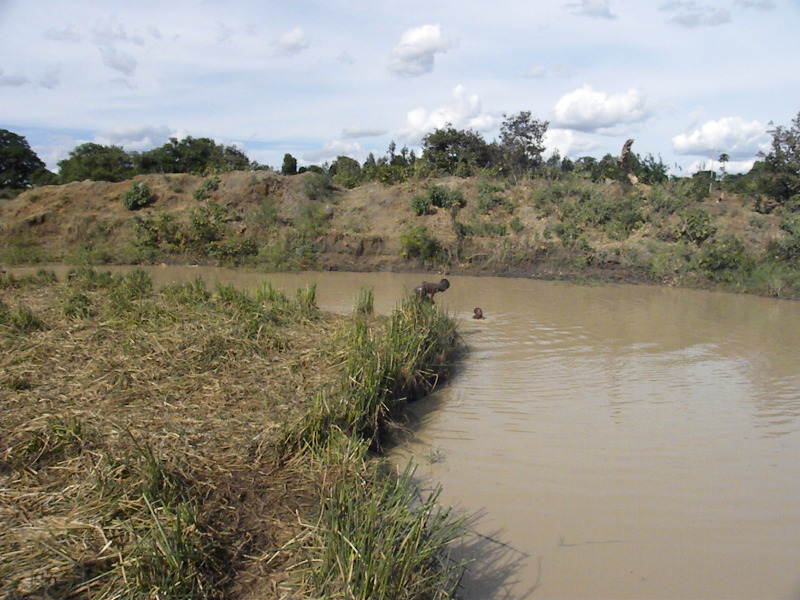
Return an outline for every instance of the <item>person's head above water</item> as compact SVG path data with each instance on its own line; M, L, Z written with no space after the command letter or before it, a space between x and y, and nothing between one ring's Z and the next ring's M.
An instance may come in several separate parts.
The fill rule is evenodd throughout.
M473 319L482 319L484 318L482 309L480 308L475 308L474 310Z

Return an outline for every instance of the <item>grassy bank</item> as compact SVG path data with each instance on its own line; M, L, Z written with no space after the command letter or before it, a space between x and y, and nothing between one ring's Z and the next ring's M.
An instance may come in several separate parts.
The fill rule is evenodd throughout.
M336 186L320 172L287 177L269 172L232 172L204 178L185 174L139 176L135 182L86 182L36 188L0 203L0 263L33 264L53 261L75 264L219 263L282 271L300 269L383 270L434 270L453 273L637 281L696 287L710 287L788 298L800 298L800 204L792 200L779 206L741 191L714 189L687 177L650 185L591 180L578 173L551 173L551 177L511 181L489 176L412 179L392 185L370 182L350 189ZM146 207L129 210L124 199L145 184L151 194Z
M397 473L376 455L405 401L425 394L447 370L459 345L453 321L429 305L405 300L389 318L372 316L370 291L361 291L351 316L326 315L316 308L314 287L288 296L266 285L250 293L222 285L210 290L200 281L155 289L143 271L120 277L80 267L61 283L44 270L26 279L0 274L0 432L0 596L7 598L254 598L258 597L437 598L450 596L459 576L446 556L448 542L460 534L460 522L438 506L436 492L422 496L412 482L412 471Z

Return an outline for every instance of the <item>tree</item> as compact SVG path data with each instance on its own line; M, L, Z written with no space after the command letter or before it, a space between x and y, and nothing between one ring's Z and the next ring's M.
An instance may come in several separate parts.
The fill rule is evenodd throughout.
M45 168L45 164L30 147L25 137L4 129L0 129L0 188L7 188L16 189L27 188L48 173Z
M457 130L450 123L444 127L426 135L422 141L423 150L422 159L436 171L459 176L470 176L476 169L485 168L489 165L489 146L480 134L469 130Z
M219 144L208 138L194 138L189 136L181 140L172 137L167 144L149 151L139 154L134 157L138 172L143 173L188 173L205 174L210 171L248 170L251 165L249 160L243 152L236 147Z
M297 160L291 154L287 153L284 156L281 172L282 175L296 175L298 171L297 168Z
M800 111L789 128L778 126L768 131L772 136L771 151L766 154L760 153L764 163L764 168L759 179L759 187L760 191L771 196L781 204L793 196L800 193Z
M81 144L69 153L69 158L59 161L60 177L61 182L81 181L86 179L117 182L129 179L134 173L134 166L132 158L123 148L116 146L104 146L94 143Z
M504 166L517 178L529 174L531 170L542 164L542 153L545 149L544 142L544 136L549 125L549 121L541 121L531 118L531 111L521 111L520 113L510 116L503 115L504 120L501 126L500 147L502 151Z
M361 167L355 159L345 156L338 156L329 169L329 173L333 178L333 180L347 188L354 188L360 183L362 176L362 172Z

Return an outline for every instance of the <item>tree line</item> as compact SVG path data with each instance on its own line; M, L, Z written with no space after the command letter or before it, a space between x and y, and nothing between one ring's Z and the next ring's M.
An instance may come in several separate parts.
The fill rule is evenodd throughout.
M313 170L328 175L338 184L348 188L370 181L392 184L418 177L449 175L465 177L481 174L518 181L533 177L557 178L573 173L594 181L626 179L615 155L607 154L600 159L588 156L573 160L555 153L544 160L544 138L550 123L533 118L528 110L512 115L503 115L499 139L489 142L478 132L448 124L429 133L423 138L421 156L404 146L399 152L393 140L384 156L377 157L371 152L363 164L350 157L340 156L330 164L298 168L297 159L287 152L279 171L286 176ZM251 161L239 148L216 143L208 138L171 138L165 145L143 152L127 152L121 147L87 143L79 145L59 164L59 174L50 173L24 137L0 128L0 189L23 189L33 186L85 180L123 181L140 174L161 173L183 173L205 174L239 170L272 170L267 166ZM773 126L770 151L760 155L750 172L742 175L728 175L723 166L720 180L715 171L700 171L687 178L700 198L716 183L733 192L762 195L779 204L789 201L800 204L800 117L800 112L789 126ZM666 182L670 177L661 157L631 153L628 167L641 183L651 185ZM729 155L723 154L719 157L724 165Z

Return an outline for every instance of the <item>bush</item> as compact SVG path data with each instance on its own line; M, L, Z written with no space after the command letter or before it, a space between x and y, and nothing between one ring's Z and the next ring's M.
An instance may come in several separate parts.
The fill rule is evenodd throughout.
M717 228L712 222L712 217L701 208L694 208L688 210L681 214L681 221L676 232L679 237L696 243L699 245L716 233Z
M314 200L318 200L323 198L327 198L331 196L334 188L333 179L328 173L315 173L304 182L304 190L309 199Z
M417 227L413 226L409 226L400 234L401 254L404 258L418 258L422 260L429 260L441 258L442 248L438 241L428 231L426 227L422 226Z
M412 198L411 205L411 209L418 217L426 214L431 214L435 212L432 207L430 198L426 195L416 195Z
M748 264L744 240L734 235L728 235L718 239L714 239L705 244L699 258L699 264L712 279L719 281L732 281L738 273L747 270Z
M210 196L211 192L215 191L219 188L220 178L216 176L204 180L192 193L194 199L201 201L206 199Z
M477 192L478 204L477 209L479 213L486 214L499 205L504 204L503 190L503 186L490 181L482 177L477 184Z
M123 205L129 210L136 210L149 205L155 201L155 196L146 183L141 182L139 183L133 183L130 189L123 194Z

